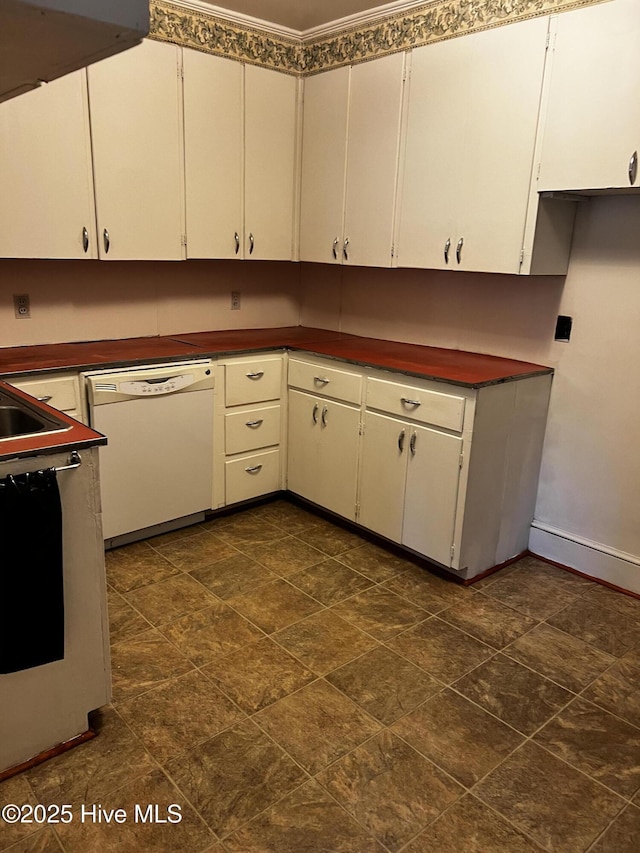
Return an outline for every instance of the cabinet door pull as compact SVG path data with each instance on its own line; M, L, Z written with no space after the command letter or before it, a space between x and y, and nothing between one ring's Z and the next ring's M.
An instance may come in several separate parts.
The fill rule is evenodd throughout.
M398 439L398 446L400 453L403 453L404 449L405 437L405 429L403 429L400 433Z
M418 407L421 405L421 401L402 397L401 400L402 404L406 406L411 406Z
M244 469L247 473L254 474L258 473L262 468L262 464L258 464L260 465L251 466Z
M82 239L83 249L86 254L89 247L89 236L87 228L83 226L82 233Z
M105 228L103 231L103 240L105 253L108 254L110 247L110 238L108 230Z
M325 385L329 383L331 381L327 378L316 376L314 376L314 381L315 383Z
M338 256L338 252L337 248L339 243L339 239L340 238L336 237L333 242L333 250L332 248L333 253L333 257L337 260Z
M234 234L235 248L235 252L236 256L239 252L240 246L240 239L239 234L237 231Z
M417 433L413 432L411 436L410 443L410 449L412 456L415 456L416 451L416 447Z
M52 399L52 395L45 395L43 396L35 398L40 402L47 403Z
M460 264L463 245L464 243L464 237L461 237L458 242L456 248L456 255L457 263Z
M263 423L263 419L258 419L252 421L246 422L246 426L253 429L257 428Z
M317 424L317 415L319 407L319 404L316 402L313 408L312 416L314 424Z
M449 238L448 237L444 247L444 259L446 264L450 263L449 262L449 253L451 245L451 239Z
M250 245L249 252L250 255L253 254L254 248L255 243L254 236L251 232L249 235L249 241Z
M638 162L638 153L636 149L632 155L629 162L628 173L630 184L633 185L635 184L637 178Z
M327 426L327 420L328 407L324 406L322 410L321 421L323 427Z
M348 261L349 260L348 255L348 249L350 241L349 237L347 237L344 242L343 247L343 253L344 259Z
M256 372L251 372L246 374L247 378L254 380L256 380L260 379L264 375L264 371L258 371Z

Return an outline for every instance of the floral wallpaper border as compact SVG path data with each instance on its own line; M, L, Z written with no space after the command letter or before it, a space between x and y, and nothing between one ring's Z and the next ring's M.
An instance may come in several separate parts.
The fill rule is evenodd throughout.
M205 52L296 75L303 76L359 62L489 28L543 15L565 11L606 1L602 0L432 0L412 11L389 16L364 26L350 28L336 34L308 40L280 37L267 32L227 21L208 13L196 12L163 0L151 0L151 38L197 49Z

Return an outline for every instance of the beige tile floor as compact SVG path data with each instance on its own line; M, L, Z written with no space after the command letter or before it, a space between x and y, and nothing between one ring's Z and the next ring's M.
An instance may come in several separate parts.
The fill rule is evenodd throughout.
M277 501L107 554L113 661L113 704L94 715L98 738L0 785L1 802L73 805L73 822L46 827L0 825L0 849L21 853L178 851L188 853L517 853L545 850L567 853L636 853L640 848L640 602L529 557L465 590L289 502ZM180 806L181 823L136 823L135 805L156 804L163 819L170 804ZM80 820L82 803L125 810L124 824Z

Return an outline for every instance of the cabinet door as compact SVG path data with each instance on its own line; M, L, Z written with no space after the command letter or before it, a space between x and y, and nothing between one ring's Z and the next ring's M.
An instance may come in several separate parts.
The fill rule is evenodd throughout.
M293 258L296 135L297 131L297 80L293 76L249 65L245 69L245 257L254 259L289 260Z
M539 182L539 190L568 190L630 187L629 164L634 151L640 151L640 110L638 98L638 79L640 75L640 4L635 0L613 0L608 2L558 16ZM634 184L640 186L640 170Z
M406 266L512 273L519 272L529 198L548 25L545 17L479 33L414 50L411 61L411 75L399 234L399 265Z
M139 45L117 56L92 65L88 69L89 91L100 257L117 260L136 259L176 260L183 258L183 165L181 107L181 80L179 76L179 47L152 41L144 41Z
M300 258L304 261L331 263L340 263L342 258L344 196L350 71L348 66L306 78L304 82L304 109L303 126L300 243Z
M410 430L409 445L402 539L403 544L421 554L446 566L450 566L452 561L452 549L456 514L462 445L462 438L424 427L412 426Z
M351 520L355 518L360 410L354 407L290 389L289 395L288 472L288 489L325 508Z
M403 86L404 54L399 53L352 67L348 131L344 237L348 244L343 254L344 262L354 265L391 266Z
M365 418L359 492L359 509L358 522L365 527L395 542L401 543L402 537L407 456L409 449L410 427L401 421L367 411Z
M243 256L243 172L244 150L243 127L243 99L244 79L243 64L185 48L183 52L186 216L187 236L187 258L230 258Z
M438 269L455 267L455 249L457 238L456 218L461 177L460 167L464 157L466 110L462 100L472 71L467 43L472 35L415 49L411 55L410 86L401 196L401 207L398 237L398 262L400 266Z
M83 70L68 75L47 85L0 105L0 255L4 257L38 258L74 258L97 257L90 144L86 90L86 76Z
M460 39L468 48L470 56L467 96L464 100L466 129L464 156L458 165L460 176L457 216L456 250L459 240L463 240L459 253L453 252L450 264L455 268L485 272L518 273L529 202L540 98L545 62L548 20L541 17L529 21L493 29Z

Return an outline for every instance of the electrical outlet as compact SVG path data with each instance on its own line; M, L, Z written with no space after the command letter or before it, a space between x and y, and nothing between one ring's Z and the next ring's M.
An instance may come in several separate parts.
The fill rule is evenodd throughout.
M15 316L19 319L31 318L30 309L30 298L28 294L14 294L13 296Z
M231 291L231 310L240 310L241 304L241 295L240 291Z

